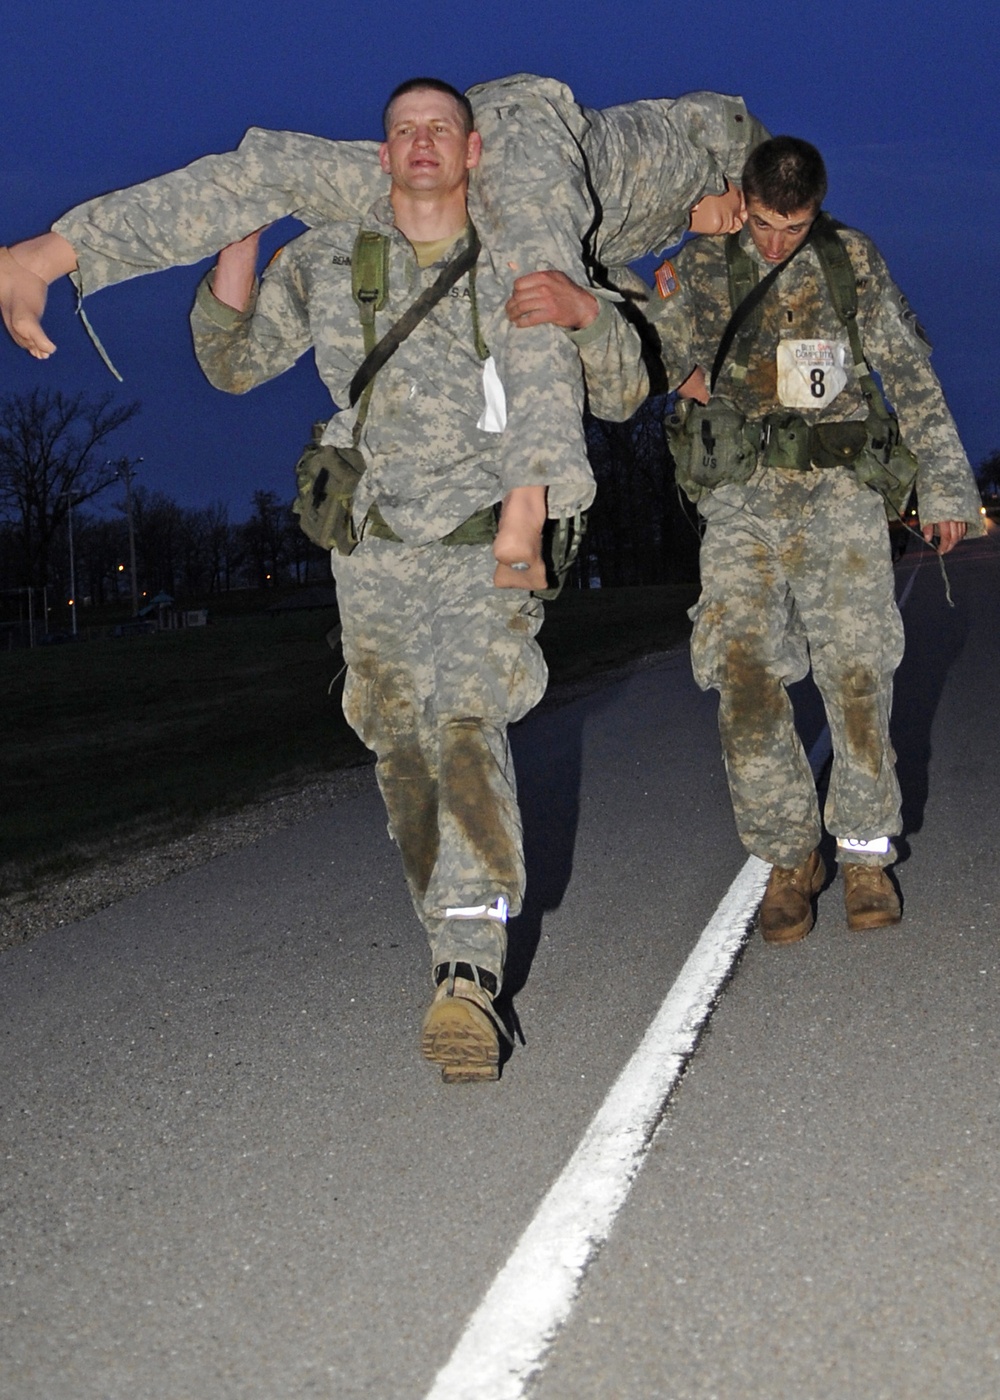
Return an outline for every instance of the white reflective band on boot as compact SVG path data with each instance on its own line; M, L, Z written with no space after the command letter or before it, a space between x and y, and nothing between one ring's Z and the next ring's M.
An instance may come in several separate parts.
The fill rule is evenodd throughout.
M883 855L888 853L890 844L888 836L865 841L859 838L839 838L837 842L838 849L842 849L846 852L854 852Z
M485 905L464 907L446 908L445 913L445 918L460 918L464 919L491 918L500 922L506 924L508 915L508 903L504 897L500 896L492 906Z

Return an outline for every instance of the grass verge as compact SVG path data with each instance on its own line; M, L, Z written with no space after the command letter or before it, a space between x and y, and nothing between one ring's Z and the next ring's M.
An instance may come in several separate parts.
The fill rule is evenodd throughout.
M186 834L203 822L340 768L367 762L370 756L343 720L340 707L341 682L330 684L343 662L324 642L335 610L220 617L206 628L5 653L0 658L0 697L7 729L0 764L5 799L0 812L0 898L74 872L112 852L126 854L153 840ZM567 593L549 608L541 637L554 686L599 680L601 673L686 641L695 588L666 586Z

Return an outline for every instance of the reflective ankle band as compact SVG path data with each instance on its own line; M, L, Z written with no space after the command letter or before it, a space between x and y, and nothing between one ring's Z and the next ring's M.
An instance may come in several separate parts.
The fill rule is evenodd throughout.
M837 844L838 848L845 851L869 854L878 854L883 855L888 853L890 843L888 837L881 837L870 840L864 840L857 838L838 838Z
M501 895L492 906L482 905L476 906L445 908L445 918L473 919L490 918L506 925L508 914L508 901Z

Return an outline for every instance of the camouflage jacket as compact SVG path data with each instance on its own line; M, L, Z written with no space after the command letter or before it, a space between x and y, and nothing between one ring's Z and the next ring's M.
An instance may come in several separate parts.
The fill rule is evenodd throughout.
M375 377L359 441L367 466L355 498L355 512L360 518L376 500L387 523L407 542L417 544L440 539L478 510L503 498L511 484L504 479L502 443L507 434L487 431L477 426L484 409L483 364L476 347L470 279L468 273L411 333ZM294 240L272 261L250 310L240 313L218 302L210 291L211 273L200 285L191 317L196 355L209 380L220 389L239 394L284 372L312 345L317 368L336 405L348 405L348 386L365 353L358 309L351 290L351 256L357 232L356 224L336 223L315 228ZM376 318L376 337L381 337L440 272L441 264L420 270L409 241L395 229L389 199L378 200L361 226L389 236L390 250L387 302ZM589 366L597 384L616 375L618 358L638 357L638 338L607 302L594 325L563 339ZM498 354L511 338L526 334L511 325L505 315L506 288L484 250L475 268L475 303L482 337L490 353ZM351 446L358 409L346 408L332 417L322 440L341 447Z
M925 521L964 520L981 532L980 496L940 384L930 364L930 347L907 301L894 282L881 255L869 238L855 230L840 228L856 275L859 333L868 368L880 375L887 399L896 412L906 444L919 460L917 487L921 516ZM761 327L752 345L745 380L735 374L735 347L731 348L716 383L715 393L732 401L749 420L758 420L784 406L779 394L779 345L786 341L785 358L806 342L821 341L840 350L846 383L835 395L825 395L821 407L791 405L809 422L861 420L867 416L867 407L856 377L847 332L834 307L817 254L808 244L780 275L761 305ZM662 354L670 384L680 384L697 365L702 367L707 379L731 313L724 238L701 237L690 241L661 271L647 311L660 336ZM764 274L772 268L757 252L746 229L739 237Z

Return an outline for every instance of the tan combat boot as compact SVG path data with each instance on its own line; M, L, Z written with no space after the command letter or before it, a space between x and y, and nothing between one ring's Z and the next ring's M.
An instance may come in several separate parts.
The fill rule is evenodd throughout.
M421 1052L427 1060L440 1066L444 1083L499 1079L499 1034L512 1044L512 1037L494 1009L493 1000L497 986L496 978L490 973L466 963L451 962L435 968L436 995L424 1019L421 1037Z
M804 939L814 924L812 897L819 892L826 878L825 866L818 850L814 850L800 866L791 868L776 866L772 868L758 914L758 926L764 940L776 944L787 944Z
M898 895L884 868L867 864L850 863L842 865L848 929L855 931L864 930L892 925L901 921L901 908Z

